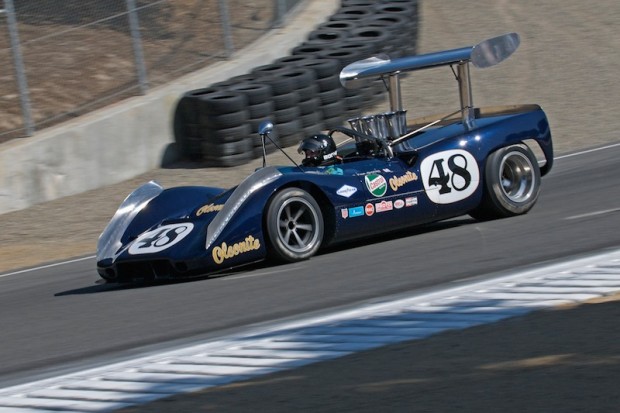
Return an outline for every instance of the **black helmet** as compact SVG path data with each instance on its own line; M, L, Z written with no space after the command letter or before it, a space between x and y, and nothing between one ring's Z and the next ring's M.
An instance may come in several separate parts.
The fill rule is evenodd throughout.
M305 157L302 161L302 165L307 166L317 166L322 164L322 163L336 158L337 150L334 140L330 136L323 134L317 134L304 139L301 143L298 149L298 153L305 154Z

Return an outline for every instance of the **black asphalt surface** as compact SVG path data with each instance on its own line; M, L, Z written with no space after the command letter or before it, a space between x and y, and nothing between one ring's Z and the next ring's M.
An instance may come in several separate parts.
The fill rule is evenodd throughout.
M175 284L122 288L98 284L94 258L0 277L0 387L78 367L111 361L168 346L216 336L258 323L348 305L389 295L416 291L474 277L484 278L500 272L620 246L620 176L617 172L617 160L620 156L620 145L609 148L557 159L553 171L544 178L539 202L531 212L524 216L488 222L479 222L463 217L423 228L357 243L349 248L329 251L302 263L277 266L261 266L221 277Z

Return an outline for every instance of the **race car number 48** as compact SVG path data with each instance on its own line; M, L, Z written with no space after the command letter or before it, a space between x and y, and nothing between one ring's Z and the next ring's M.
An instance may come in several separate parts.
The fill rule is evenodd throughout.
M479 170L475 159L468 151L458 149L436 153L426 158L422 161L420 170L422 177L424 186L428 196L431 201L437 204L447 204L460 201L468 197L474 193L479 184Z
M131 255L155 253L162 251L181 241L184 238L190 233L194 226L191 222L185 222L187 223L170 224L159 227L156 229L145 233L139 236L131 246L128 251Z

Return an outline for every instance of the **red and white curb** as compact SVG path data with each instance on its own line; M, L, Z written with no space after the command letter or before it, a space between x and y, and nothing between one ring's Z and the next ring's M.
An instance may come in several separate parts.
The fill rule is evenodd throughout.
M105 412L148 402L176 394L194 391L297 367L399 342L424 338L439 332L490 323L536 310L563 304L580 302L620 291L620 249L594 256L542 267L497 278L381 303L367 304L349 310L282 323L276 323L251 331L180 349L0 390L0 413Z

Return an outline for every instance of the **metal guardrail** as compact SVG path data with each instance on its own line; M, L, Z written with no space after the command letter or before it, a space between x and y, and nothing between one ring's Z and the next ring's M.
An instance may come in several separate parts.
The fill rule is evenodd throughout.
M215 61L227 58L268 30L279 25L285 15L302 0L260 0L249 3L241 0L118 0L103 2L95 0L79 0L23 2L4 0L0 14L0 142L19 137L30 136L36 131L128 97L147 93L149 89L165 83Z

